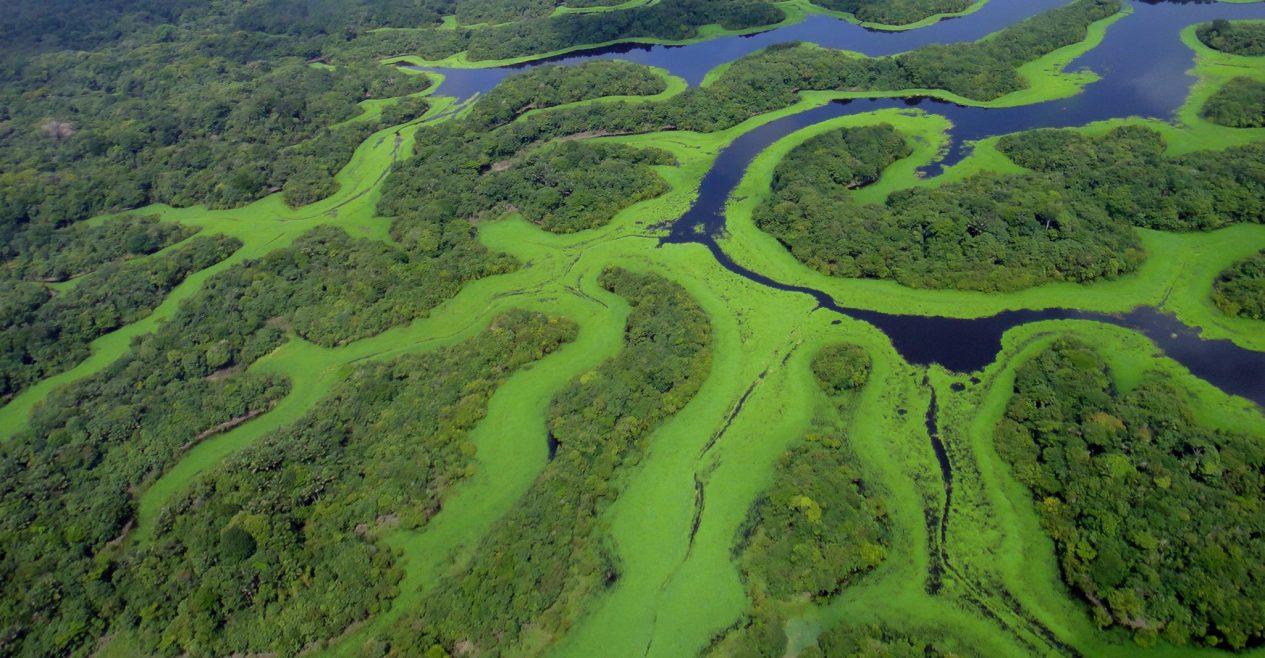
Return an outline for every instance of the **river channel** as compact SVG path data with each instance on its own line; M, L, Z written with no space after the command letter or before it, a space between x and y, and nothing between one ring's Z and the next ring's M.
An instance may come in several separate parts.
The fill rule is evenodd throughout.
M1134 116L1171 120L1189 93L1194 54L1178 37L1184 27L1217 18L1265 20L1265 4L1134 2L1132 14L1110 27L1103 43L1071 64L1070 70L1088 68L1102 77L1080 94L1068 99L1004 109L966 107L925 98L856 100L832 103L773 121L743 135L723 150L703 180L694 206L671 226L663 244L702 243L726 269L765 286L814 297L822 308L872 323L887 334L898 351L912 364L938 363L952 370L966 372L980 369L995 359L1004 333L1015 326L1044 320L1080 319L1104 322L1140 331L1195 374L1226 391L1265 405L1265 353L1245 350L1228 341L1208 341L1170 315L1145 306L1123 314L1101 314L1069 309L1017 310L977 319L898 315L853 307L819 290L780 283L735 263L715 241L725 226L724 205L755 156L777 140L803 128L838 117L889 108L914 106L952 121L950 150L923 172L931 176L968 155L972 140L1034 128L1077 126L1096 121ZM976 40L1039 12L1064 4L1063 0L991 0L981 11L920 29L901 32L874 31L826 15L813 15L798 23L753 35L724 37L686 46L626 45L589 50L512 67L477 69L430 69L446 75L437 93L465 99L489 90L511 73L547 63L567 65L594 59L621 59L660 67L696 86L710 69L778 42L805 41L880 57L928 44Z

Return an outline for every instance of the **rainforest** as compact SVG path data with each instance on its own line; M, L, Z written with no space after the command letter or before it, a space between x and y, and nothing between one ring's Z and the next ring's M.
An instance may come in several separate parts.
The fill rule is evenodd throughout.
M1265 657L1265 4L1244 0L13 0L0 17L0 658L566 658Z

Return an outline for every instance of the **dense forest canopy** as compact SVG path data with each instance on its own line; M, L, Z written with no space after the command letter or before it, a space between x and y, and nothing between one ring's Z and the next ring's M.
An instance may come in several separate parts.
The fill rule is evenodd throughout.
M786 13L774 4L761 0L662 0L619 11L568 13L557 16L537 16L502 24L471 29L439 30L396 30L365 32L347 44L333 44L329 53L380 56L411 54L430 59L441 59L465 51L472 61L509 59L531 55L542 55L583 45L635 39L686 40L696 37L700 26L716 24L733 31L772 26L786 19ZM480 6L472 0L471 7Z
M1228 315L1261 320L1265 320L1265 251L1234 264L1219 275L1214 285L1212 297L1218 308Z
M1262 223L1265 219L1265 170L1260 166L1265 160L1265 143L1254 143L1222 150L1200 150L1176 158L1167 156L1163 136L1154 129L1137 126L1117 127L1104 136L1089 136L1073 130L1035 130L1002 137L997 147L1017 164L1043 173L1058 175L1064 187L1078 198L1083 198L1105 209L1113 220L1153 229L1178 231L1211 230L1237 223Z
M621 4L624 0L455 0L455 16L461 25L480 24L501 24L548 16L560 9L601 9Z
M160 222L154 217L124 215L106 223L90 224L76 224L56 229L47 225L34 227L0 246L3 254L0 276L10 279L50 283L63 282L89 274L103 265L154 253L192 235L194 230L177 224Z
M399 163L385 182L377 212L393 218L392 235L407 247L444 251L439 236L469 232L469 220L497 217L512 210L551 232L572 232L605 224L619 210L667 191L666 185L652 166L674 164L667 152L583 140L546 144L562 131L546 132L556 113L532 114L537 111L607 96L650 95L663 91L664 79L645 67L626 63L590 62L572 67L546 66L508 78L463 118L420 130L414 157Z
M422 115L427 106L414 100L381 120L343 124L360 112L358 101L405 96L428 88L428 77L402 73L366 58L341 57L335 67L315 68L307 64L336 42L377 27L435 25L455 8L446 0L404 0L337 2L309 0L262 0L202 3L113 0L105 3L17 2L0 20L0 211L0 236L7 241L29 223L61 225L103 212L158 202L186 205L238 206L281 188L292 205L303 205L334 192L333 176L370 132Z
M52 374L66 370L88 356L91 341L109 332L142 319L158 306L167 295L188 276L225 259L242 245L240 241L224 236L199 237L178 248L140 260L109 263L75 281L75 285L64 291L54 291L39 283L9 280L0 284L0 399L8 399L26 387Z
M594 60L571 66L542 66L514 75L487 93L474 105L467 119L470 130L490 130L509 123L528 111L550 108L580 101L619 96L650 96L666 91L667 84L663 77L647 67L620 60Z
M1200 41L1211 48L1235 55L1252 56L1265 55L1265 23L1249 22L1234 22L1221 19L1198 26L1196 34Z
M0 93L14 94L4 102L11 115L0 138L5 145L0 178L0 232L9 237L35 224L60 226L103 212L162 202L178 205L239 206L288 185L288 197L298 206L334 192L333 175L371 131L390 125L383 120L340 125L360 113L359 100L404 96L428 88L429 78L374 64L348 64L331 69L311 67L296 57L233 62L223 58L206 59L198 42L157 43L145 59L128 64L109 53L96 53L63 61L67 68L31 94L6 85ZM410 117L393 117L396 123L418 116L427 106L413 104ZM300 183L315 189L298 191Z
M346 31L389 26L416 27L439 24L444 16L454 12L454 0L249 0L244 2L223 0L200 1L186 0L105 0L88 4L73 0L20 1L9 4L0 20L0 41L6 62L57 50L93 50L124 37L144 41L154 37L171 38L187 29L232 26L244 31L303 36L343 35Z
M0 272L0 400L5 401L40 379L68 368L87 356L90 341L145 316L184 278L229 256L241 243L221 235L197 240L169 253L156 253L189 237L194 231L182 226L160 222L151 217L122 216L106 224L75 224L58 230L48 226L34 227L0 247ZM56 289L49 284L69 284Z
M814 646L800 653L801 658L972 658L981 655L962 642L947 638L936 637L937 634L916 630L899 629L888 626L865 626L850 624L838 624L822 632Z
M1259 502L1265 494L1265 448L1257 437L1210 429L1196 420L1188 395L1166 376L1153 372L1131 390L1119 390L1103 358L1090 345L1064 338L1017 370L1013 396L996 430L996 447L1031 494L1043 526L1056 542L1064 580L1084 597L1096 623L1102 626L1120 625L1146 646L1161 638L1178 646L1192 643L1241 649L1265 638L1265 555L1258 535L1265 518Z
M5 556L0 571L4 587L0 602L0 644L8 655L82 655L118 620L126 601L114 579L120 575L111 542L127 533L136 515L132 492L144 489L178 460L191 442L217 433L217 429L264 413L290 390L284 378L253 374L208 379L209 369L179 359L183 355L168 348L185 343L182 337L166 332L143 339L135 351L98 374L53 392L32 416L30 430L0 445L0 551ZM225 350L225 344L211 344L211 353ZM260 350L258 339L247 348ZM197 368L194 377L182 372Z
M403 250L379 241L351 238L340 228L328 227L309 232L291 246L229 268L211 278L154 332L137 339L129 352L97 374L56 390L32 415L30 429L0 447L0 552L7 556L0 607L6 645L48 655L78 650L97 639L134 590L113 580L118 563L107 545L134 524L137 502L133 492L142 491L196 443L268 411L291 387L286 379L245 370L294 335L332 347L372 335L419 317L458 291L465 282L515 266L507 257L490 255L465 227L423 250Z
M409 222L423 221L428 227L450 218L495 218L511 210L548 231L563 233L598 227L611 219L616 212L637 202L666 192L668 187L651 166L675 163L667 152L585 141L570 141L529 150L525 155L492 163L486 173L440 169L460 155L459 142L467 153L479 143L449 138L422 147L415 165L408 168L417 175L394 177L388 185L382 212Z
M1113 277L1136 268L1143 256L1138 240L1128 228L1112 222L1107 213L1061 189L1056 179L1030 175L980 175L934 189L913 189L893 194L884 205L861 206L850 199L850 190L874 181L888 164L912 152L901 136L889 125L838 130L812 139L793 150L775 169L771 195L753 214L756 224L782 241L799 260L831 276L891 279L912 287L1011 290L1053 280L1085 281L1101 277Z
M1252 128L1265 127L1265 82L1245 77L1234 77L1213 94L1206 102L1202 110L1202 115L1209 120L1220 125L1237 128Z

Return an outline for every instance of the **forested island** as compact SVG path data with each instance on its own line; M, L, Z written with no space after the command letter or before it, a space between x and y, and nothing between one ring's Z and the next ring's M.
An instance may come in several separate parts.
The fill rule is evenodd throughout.
M1265 518L1265 5L1104 0L107 0L16 0L0 23L0 658L676 656L680 657L1260 656L1265 649Z

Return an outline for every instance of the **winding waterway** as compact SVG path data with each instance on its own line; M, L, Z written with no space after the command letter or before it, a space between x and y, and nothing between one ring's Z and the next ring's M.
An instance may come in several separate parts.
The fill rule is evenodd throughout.
M1265 18L1265 4L1134 2L1133 13L1111 27L1103 43L1071 64L1071 69L1089 68L1103 78L1073 98L1013 108L991 109L960 106L930 99L866 99L832 103L773 121L743 135L722 151L703 180L694 206L672 225L663 243L700 243L707 247L723 267L739 275L775 289L812 295L821 307L872 323L888 335L899 352L913 364L937 363L956 371L975 371L996 359L1004 332L1025 323L1058 319L1087 319L1122 326L1144 333L1168 355L1201 377L1226 391L1265 405L1265 354L1243 349L1228 341L1208 341L1170 315L1145 307L1123 314L1101 314L1069 309L1019 310L976 319L898 315L850 307L820 290L784 284L736 264L715 241L725 227L724 205L755 156L777 140L805 127L838 117L890 108L916 106L925 111L945 116L952 122L953 147L925 172L933 175L966 156L971 140L1033 128L1077 126L1100 120L1133 116L1170 119L1184 101L1194 80L1185 73L1193 64L1194 53L1178 39L1182 28L1217 18ZM514 71L547 63L571 64L601 58L617 58L661 67L695 85L712 68L778 42L808 41L876 56L900 52L931 43L974 40L1064 2L1060 0L992 0L975 14L906 32L875 32L829 16L814 15L799 23L750 36L731 36L685 46L629 45L591 50L513 67L482 69L435 69L446 76L437 93L465 99L486 92Z

